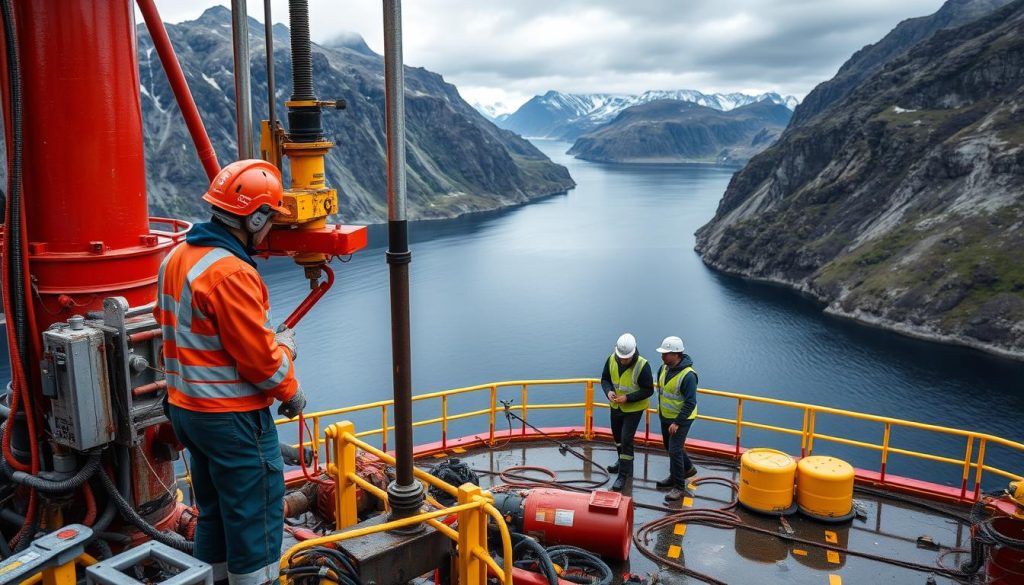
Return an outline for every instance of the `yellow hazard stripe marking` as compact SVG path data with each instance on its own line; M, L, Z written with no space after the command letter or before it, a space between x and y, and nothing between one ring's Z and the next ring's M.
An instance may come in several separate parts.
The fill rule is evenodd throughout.
M452 449L453 452L461 454L466 452L466 449L461 447L456 447Z
M688 488L691 492L695 492L697 489L697 485L694 483L690 483L688 484Z
M826 542L834 544L838 542L837 534L833 531L826 530L824 533Z
M674 534L681 536L685 535L686 529L687 528L686 524L678 523L674 527Z
M842 576L834 574L829 574L829 585L842 585Z
M679 557L681 553L681 547L677 545L671 545L666 553L669 558L675 559Z
M448 457L447 453L441 452L443 453L438 453L434 455L432 456L437 459L444 458Z
M807 556L808 554L809 553L805 550L801 549L792 549L792 554L799 556Z
M692 507L693 503L693 499L690 497L684 497L682 502L682 506L685 507Z
M840 555L837 551L829 550L827 553L827 559L829 563L836 564L840 564Z

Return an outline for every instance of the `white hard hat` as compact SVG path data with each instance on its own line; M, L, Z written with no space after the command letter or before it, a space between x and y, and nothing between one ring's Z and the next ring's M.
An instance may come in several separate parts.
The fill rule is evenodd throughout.
M657 350L660 353L682 353L684 350L684 344L680 337L674 336L669 336L664 339L661 345Z
M636 352L636 339L631 333L623 333L618 339L615 346L615 355L620 358L625 359L632 358Z

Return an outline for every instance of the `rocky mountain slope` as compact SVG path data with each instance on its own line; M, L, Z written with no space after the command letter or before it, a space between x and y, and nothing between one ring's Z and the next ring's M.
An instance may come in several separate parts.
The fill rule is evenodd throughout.
M579 138L568 152L581 159L602 162L647 163L710 162L725 164L742 164L755 154L765 149L781 134L792 114L790 108L767 101L756 102L724 112L690 102L674 100L661 100L624 109L613 121Z
M412 219L442 218L512 205L572 188L574 184L565 167L555 164L527 141L492 124L459 97L457 90L438 75L420 68L405 68L409 214ZM350 222L379 222L386 219L386 193L383 58L372 52L358 35L346 35L313 49L314 82L319 99L345 99L349 107L343 111L326 111L323 117L326 136L337 144L326 161L329 183L339 189L340 219ZM199 197L208 185L145 27L140 26L138 45L146 138L147 180L151 214L195 218L208 215ZM222 165L237 157L230 20L226 7L209 8L198 20L166 26ZM262 24L249 20L254 128L267 114L267 78ZM288 28L278 24L275 28L275 79L279 118L285 120L284 102L291 94Z
M835 77L820 84L806 96L802 103L796 107L791 125L798 126L809 120L856 87L866 78L919 42L941 30L958 27L991 13L996 9L1008 4L1011 0L948 0L935 14L904 20L881 40L858 51L841 67Z
M798 125L794 123L774 146L757 156L732 179L713 220L698 231L697 250L708 265L727 272L786 284L811 294L828 305L825 311L918 336L962 344L1024 358L1024 157L1024 0L1017 1L959 28L942 29L877 69L815 116Z
M565 94L554 90L533 98L507 117L497 121L500 126L527 137L545 138L571 141L612 121L625 109L660 100L675 100L692 103L719 111L727 111L750 104L765 101L786 106L791 110L796 106L797 100L791 96L783 97L776 93L768 93L754 96L737 93L725 94L705 94L695 90L681 90L669 91L660 90L645 92L639 95L593 94Z

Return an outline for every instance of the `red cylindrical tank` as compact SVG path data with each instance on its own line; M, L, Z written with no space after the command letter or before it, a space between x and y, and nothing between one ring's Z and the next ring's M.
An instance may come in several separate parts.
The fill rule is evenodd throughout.
M95 0L91 1L37 0L15 3L20 68L23 90L23 185L31 272L35 280L37 322L40 329L75 314L101 308L104 296L124 296L133 307L154 301L157 269L173 240L150 229L146 195L142 123L133 3L129 0Z
M633 499L619 493L599 490L591 493L582 493L551 489L534 489L529 492L523 503L523 532L538 539L546 545L563 544L578 546L615 560L626 560L630 550L633 513Z
M1024 585L1024 550L1003 546L993 546L989 552L989 557L986 564L986 583L1001 585ZM1008 538L1019 541L1024 540L1024 521L1015 518L1001 517L992 520L992 529L999 534Z

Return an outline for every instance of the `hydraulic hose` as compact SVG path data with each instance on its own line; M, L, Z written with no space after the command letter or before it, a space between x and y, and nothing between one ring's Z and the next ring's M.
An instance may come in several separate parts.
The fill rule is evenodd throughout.
M570 569L583 568L598 572L600 576L596 582L590 579L584 582L596 585L611 585L615 575L609 566L596 554L578 547L566 545L558 545L546 549L551 561L563 567L563 570ZM575 580L571 575L567 575L563 572L562 578L568 580Z
M136 512L120 493L109 476L105 473L100 473L99 478L109 496L116 505L121 514L122 518L140 530L146 535L156 541L186 553L192 554L193 548L193 543L176 533L161 532L149 523Z
M541 572L547 580L550 585L558 585L558 577L553 564L551 557L546 549L537 541L525 535L518 533L511 533L512 541L519 540L514 544L513 553L513 559L517 558L520 554L528 550L537 556L539 565Z
M89 458L80 470L73 476L65 480L56 481L50 480L34 475L19 471L12 472L5 461L0 460L0 467L14 482L48 494L59 494L73 491L82 486L99 468L102 455L101 449L91 452Z

